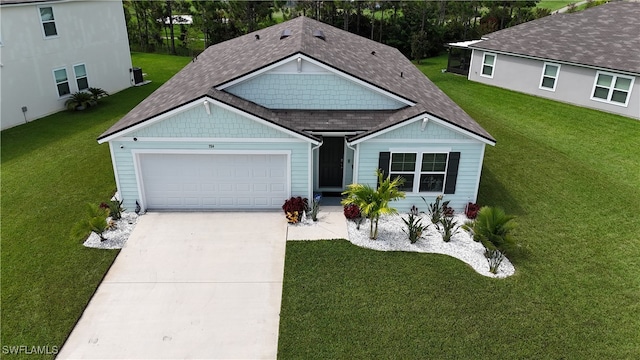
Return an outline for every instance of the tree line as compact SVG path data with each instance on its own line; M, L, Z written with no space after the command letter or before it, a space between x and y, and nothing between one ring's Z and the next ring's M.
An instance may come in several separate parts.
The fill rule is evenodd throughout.
M415 60L439 54L446 43L476 39L488 33L548 15L551 11L535 7L539 0L523 1L456 1L434 0L404 1L380 0L376 1L326 0L306 0L244 1L238 0L216 1L176 0L152 1L127 0L123 2L131 49L152 52L167 52L173 54L194 55L208 46L303 15L368 38L398 48L403 54ZM185 24L177 15L189 15L192 20L192 24Z

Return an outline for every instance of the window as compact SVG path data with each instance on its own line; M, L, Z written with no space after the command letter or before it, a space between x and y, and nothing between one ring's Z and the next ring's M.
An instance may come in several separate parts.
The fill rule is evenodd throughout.
M629 97L633 84L633 78L609 73L598 72L597 74L591 99L618 105L627 106Z
M389 173L392 179L398 176L402 177L405 181L400 190L407 192L442 192L444 188L445 177L447 165L448 153L393 153L391 157ZM420 162L415 161L419 158Z
M58 36L57 32L54 15L52 7L38 7L41 21L43 28L43 32L45 37L49 37Z
M494 70L496 58L495 54L484 53L483 58L483 63L481 75L487 77L492 78Z
M60 68L53 71L58 94L61 97L70 94L70 88L66 68Z
M543 68L542 77L540 85L540 89L555 91L558 76L560 68L560 65L554 64L545 63Z
M74 73L77 85L79 91L85 90L89 88L85 64L80 64L78 65L73 65Z

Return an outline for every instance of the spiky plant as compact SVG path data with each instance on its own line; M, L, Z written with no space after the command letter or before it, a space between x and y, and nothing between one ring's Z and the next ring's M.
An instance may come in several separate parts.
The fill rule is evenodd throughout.
M378 181L378 187L375 189L367 184L353 184L349 185L346 191L341 193L347 197L341 201L343 206L353 204L358 206L361 212L370 222L370 239L377 239L378 233L378 224L380 215L397 213L396 209L389 206L389 202L405 197L404 193L397 188L403 183L403 178L397 177L392 180L388 176L385 180L383 173L378 169L376 173Z
M501 253L505 254L516 245L513 235L513 231L517 225L514 220L516 216L508 215L501 208L495 207L483 206L478 212L476 219L471 223L464 225L466 229L471 230L474 240L482 243L487 250L499 250Z
M443 241L448 242L450 241L451 237L459 232L459 227L453 217L445 216L441 217L439 222L436 226L441 232L443 237Z
M94 204L89 203L86 208L87 210L87 217L78 223L74 227L72 230L74 236L79 238L85 236L87 232L95 232L99 236L101 241L105 241L106 239L103 235L104 231L108 228L107 218L109 215L109 210Z

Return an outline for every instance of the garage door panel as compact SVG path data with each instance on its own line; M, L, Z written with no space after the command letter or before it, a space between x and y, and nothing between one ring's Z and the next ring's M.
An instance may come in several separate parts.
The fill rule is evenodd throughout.
M182 209L251 208L279 208L288 195L287 156L280 154L265 155L239 154L140 154L139 162L146 207L150 209Z

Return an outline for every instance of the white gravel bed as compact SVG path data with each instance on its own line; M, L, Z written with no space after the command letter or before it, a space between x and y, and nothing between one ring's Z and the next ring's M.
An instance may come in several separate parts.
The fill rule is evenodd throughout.
M352 221L347 221L348 240L355 245L362 247L380 251L400 251L445 254L454 257L470 265L475 271L484 276L496 278L505 278L515 273L515 268L507 258L502 261L496 274L490 273L488 262L484 255L484 246L480 243L473 240L467 231L460 229L458 233L452 236L450 242L444 242L440 233L434 225L430 225L415 244L411 244L406 233L402 231L406 226L401 217L405 217L409 215L390 215L380 217L378 228L378 236L376 240L369 239L370 224L368 220L363 220L360 226L360 230L357 230L357 224ZM456 224L462 225L468 219L463 215L455 215ZM431 224L430 220L427 216L422 215L422 224Z
M116 227L115 229L104 231L103 236L108 240L101 241L99 236L94 232L92 232L83 245L87 247L105 249L121 249L125 244L131 232L134 228L137 222L138 216L136 213L130 212L123 212L121 215L121 219L116 221ZM109 221L110 217L106 220Z

